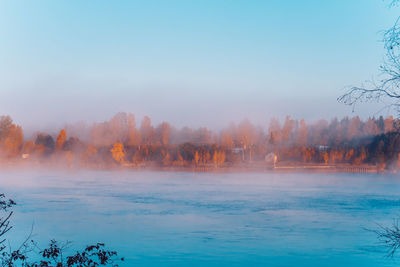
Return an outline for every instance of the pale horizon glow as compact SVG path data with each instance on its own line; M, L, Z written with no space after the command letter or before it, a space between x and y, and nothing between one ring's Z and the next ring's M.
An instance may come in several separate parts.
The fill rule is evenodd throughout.
M104 121L121 111L134 113L139 121L145 115L150 116L155 124L165 120L178 127L207 127L218 129L247 118L258 124L267 125L271 117L282 118L287 115L312 121L317 119L358 115L363 118L378 114L379 106L359 106L353 114L351 108L335 101L347 85L355 85L378 76L378 68L384 53L379 33L394 23L399 8L389 9L386 2L377 0L355 1L209 1L22 1L1 1L0 9L0 115L9 115L26 129L44 130L61 127L66 123ZM386 110L382 115L390 114Z

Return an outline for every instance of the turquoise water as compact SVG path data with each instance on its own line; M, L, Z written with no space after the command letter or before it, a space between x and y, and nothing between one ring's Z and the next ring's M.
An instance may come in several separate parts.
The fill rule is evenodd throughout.
M398 266L400 262L385 258L385 250L378 243L375 234L366 230L376 228L377 223L390 225L395 218L400 218L400 177L391 176L340 174L278 174L256 173L226 174L155 172L53 172L3 171L0 175L0 186L3 192L18 202L13 220L14 227L9 236L14 247L28 234L33 223L35 238L43 246L51 239L74 241L71 250L82 247L86 244L101 241L106 243L108 247L117 250L127 261L119 266L326 266Z

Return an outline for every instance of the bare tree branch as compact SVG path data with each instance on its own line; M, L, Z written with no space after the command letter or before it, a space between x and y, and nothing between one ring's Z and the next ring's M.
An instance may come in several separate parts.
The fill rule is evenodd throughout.
M393 258L400 247L400 229L399 220L394 220L392 225L389 227L378 224L378 229L372 230L366 229L369 231L373 232L377 234L378 240L386 249L387 254L385 255L389 258Z
M400 98L400 24L399 26L400 16L391 28L383 32L382 36L382 40L385 50L385 57L382 65L379 67L381 79L377 82L373 81L369 81L366 86L353 86L349 88L346 93L337 98L338 101L347 105L351 106L355 109L356 104L375 101L377 102L384 103L385 107L390 108L394 108L400 115L400 105L397 103ZM389 5L390 7L397 6L400 0L392 0Z

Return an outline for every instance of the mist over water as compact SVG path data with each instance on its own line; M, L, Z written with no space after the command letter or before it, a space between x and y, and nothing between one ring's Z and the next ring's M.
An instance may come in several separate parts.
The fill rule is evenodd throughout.
M100 242L126 260L120 266L197 266L340 267L393 267L399 265L399 255L390 260L375 231L380 225L397 228L392 222L400 217L400 119L399 115L400 51L399 0L321 1L248 1L244 0L160 1L31 1L0 1L0 213L0 266L18 256L31 262L44 258L50 241L57 240L60 246L71 240L63 255L73 255L82 251L95 251L84 247ZM36 254L17 249L28 237L37 242ZM8 220L11 213L12 230L8 232ZM393 245L400 246L400 237Z
M50 239L74 241L71 250L95 242L105 242L107 246L118 251L127 261L120 266L202 266L206 265L215 266L397 266L397 262L384 258L386 252L378 243L374 233L368 232L364 228L374 229L378 223L388 226L398 214L400 184L396 176L384 175L322 174L293 174L259 173L223 174L179 172L128 172L82 171L78 172L22 171L3 171L0 175L0 186L5 194L18 202L12 222L15 227L9 234L14 246L28 234L33 222L35 239L44 247Z

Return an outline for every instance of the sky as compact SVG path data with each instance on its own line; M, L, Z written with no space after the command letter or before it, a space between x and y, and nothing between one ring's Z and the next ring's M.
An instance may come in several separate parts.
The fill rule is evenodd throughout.
M335 101L348 87L379 76L378 68L384 56L381 40L381 31L393 25L400 11L400 7L388 8L389 1L375 0L346 0L324 1L317 0L291 1L223 0L179 1L175 0L145 1L88 1L0 0L0 114L9 115L26 129L43 129L63 126L66 122L87 121L104 121L121 111L134 113L139 121L145 115L150 116L155 124L165 120L178 127L187 126L193 127L206 126L217 129L246 118L258 124L267 125L271 117L283 118L286 114L296 119L317 120L315 119L359 115L363 118L377 114L378 108L373 105L358 106L355 111Z

